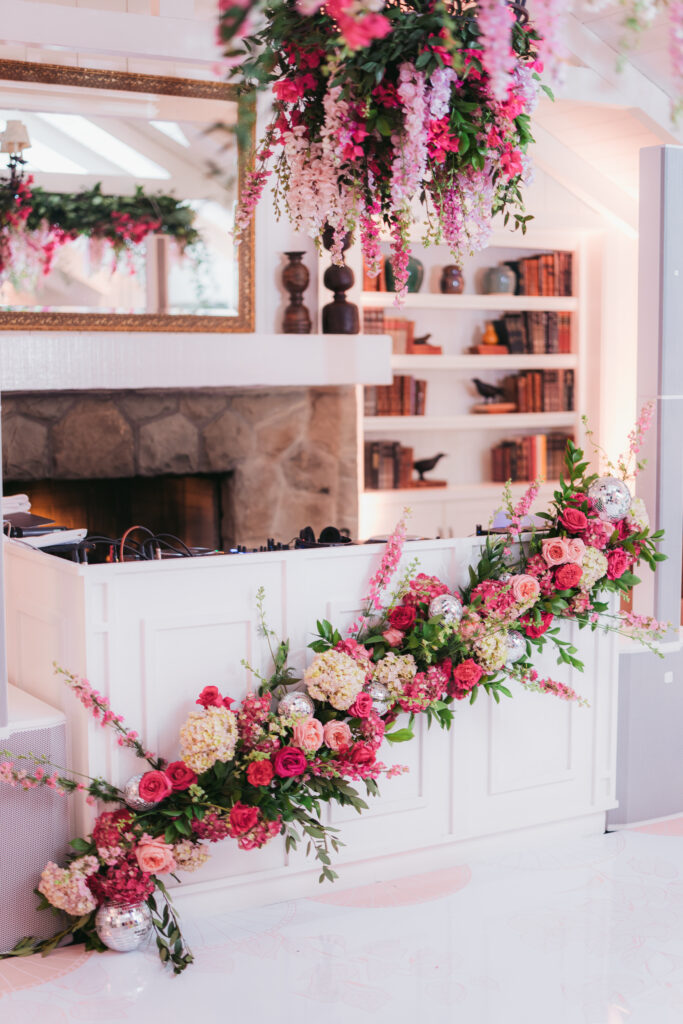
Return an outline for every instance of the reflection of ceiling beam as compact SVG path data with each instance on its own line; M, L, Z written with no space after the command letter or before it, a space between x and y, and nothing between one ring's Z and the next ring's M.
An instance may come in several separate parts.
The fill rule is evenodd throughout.
M154 129L143 126L142 122L130 123L113 118L89 118L93 123L141 153L168 171L175 191L184 198L213 198L220 202L225 202L228 194L222 186L207 176L205 166L194 150L183 147Z
M36 116L22 112L20 116L27 127L32 140L44 142L47 146L75 162L93 173L112 174L116 175L121 174L123 169L117 164L110 161L95 150L88 147L77 140L67 132ZM30 149L27 155L30 161Z
M220 52L216 42L214 21L144 15L48 4L26 0L2 0L3 40L47 48L62 47L70 52L79 51L111 54L148 60L164 59L210 66L218 60Z
M683 143L683 127L675 127L671 121L671 99L665 92L625 58L621 60L621 69L616 68L620 53L603 41L585 25L572 15L567 15L564 38L569 50L601 78L621 99L620 106L627 109L664 143L679 144ZM594 99L586 98L587 102L599 102L600 86ZM570 99L574 97L560 90L561 97Z
M536 142L534 149L534 163L587 205L633 237L638 232L638 202L574 151L556 138L538 123L534 122L532 129Z

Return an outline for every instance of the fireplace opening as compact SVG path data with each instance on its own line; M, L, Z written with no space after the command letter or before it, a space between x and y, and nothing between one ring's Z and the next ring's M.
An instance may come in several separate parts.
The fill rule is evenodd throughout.
M226 550L234 542L231 536L225 536L224 505L230 474L194 474L99 479L4 481L4 494L28 493L31 503L31 512L43 515L68 528L87 527L89 533L118 538L132 525L143 525L156 534L167 533L177 537L189 547Z

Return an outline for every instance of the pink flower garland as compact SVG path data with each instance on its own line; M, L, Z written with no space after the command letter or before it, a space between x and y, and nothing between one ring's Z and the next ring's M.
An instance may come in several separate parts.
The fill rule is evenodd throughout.
M555 84L561 80L561 67L560 62L566 57L567 51L564 40L566 36L565 29L565 22L569 7L566 0L533 0L532 9L532 16L535 27L541 37L538 47L538 59L540 66L539 70L544 70L546 74Z

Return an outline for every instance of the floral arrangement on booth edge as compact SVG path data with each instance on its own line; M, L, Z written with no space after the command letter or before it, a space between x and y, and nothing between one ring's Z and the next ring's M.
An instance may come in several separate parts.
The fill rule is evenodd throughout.
M201 237L194 225L196 213L189 204L170 195L145 193L140 185L132 196L104 195L99 184L74 194L47 191L33 184L33 177L29 177L17 185L16 190L0 189L0 283L6 275L20 284L22 277L33 278L49 274L56 253L61 246L81 236L91 239L91 255L102 258L106 249L112 253L111 270L115 270L125 254L129 259L148 234L157 232L173 237L181 254L199 242Z
M243 52L233 60L230 74L246 87L270 85L275 98L273 118L255 155L255 165L243 189L236 219L238 228L245 229L268 179L274 173L276 202L283 200L293 225L320 240L327 225L333 230L332 261L341 263L344 235L358 228L368 273L378 274L381 262L380 231L384 227L390 235L395 282L399 298L405 293L415 201L423 208L425 244L446 241L456 262L487 245L496 213L526 229L521 189L531 166L525 154L531 140L530 119L540 86L539 34L503 0L463 6L438 0L391 0L375 2L288 0L266 5L263 24L242 40ZM247 30L249 4L222 4L225 34Z
M405 515L387 545L360 614L344 638L328 621L317 622L313 660L304 673L302 690L287 665L288 642L276 644L265 622L263 591L257 596L261 623L273 655L274 672L236 706L214 686L204 687L180 732L180 757L171 763L148 750L89 682L58 668L83 705L145 763L146 769L120 789L101 779L76 780L77 773L58 767L48 774L45 759L26 754L26 769L8 760L0 764L0 781L29 790L44 785L60 793L87 792L87 800L120 805L100 813L90 836L72 841L74 853L66 868L48 863L37 886L43 905L66 912L69 923L49 940L22 939L8 956L47 953L68 936L92 949L105 949L98 918L110 905L141 905L155 931L160 957L179 974L191 961L162 876L197 869L208 859L210 844L231 837L244 851L258 848L282 834L289 850L305 838L321 864L320 880L334 880L330 854L341 845L335 830L321 821L321 805L330 802L366 809L353 783L362 783L368 795L378 794L377 780L406 770L379 761L380 744L409 741L417 714L450 728L455 708L467 699L472 704L482 690L496 700L512 696L508 683L582 704L585 700L563 683L537 676L533 653L552 642L560 662L582 669L573 646L559 635L561 622L572 619L581 628L626 631L650 647L669 626L629 612L609 613L608 594L628 591L639 582L633 571L641 561L653 568L666 556L656 550L663 532L651 532L642 500L632 498L624 479L641 469L637 458L653 409L647 406L631 435L628 455L607 466L615 475L591 475L581 450L568 442L563 476L546 517L547 530L522 534L522 521L539 490L536 481L514 507L507 487L508 534L487 542L464 590L454 592L440 579L417 572L413 561L390 594L389 587L401 557L406 533ZM404 726L395 724L402 714L409 716Z

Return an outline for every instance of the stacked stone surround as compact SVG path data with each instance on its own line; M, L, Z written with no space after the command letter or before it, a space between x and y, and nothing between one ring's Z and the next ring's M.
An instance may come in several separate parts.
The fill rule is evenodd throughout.
M217 389L152 392L34 393L2 396L3 473L6 480L107 478L202 473L227 474L223 485L224 539L253 546L263 543L268 536L287 542L306 524L318 531L328 524L349 528L354 537L357 531L357 425L355 393L352 388L301 388L272 391Z

